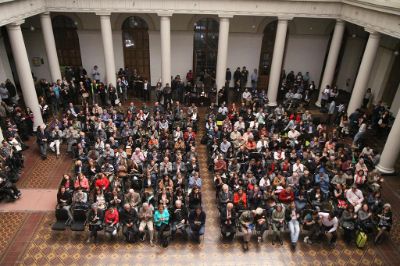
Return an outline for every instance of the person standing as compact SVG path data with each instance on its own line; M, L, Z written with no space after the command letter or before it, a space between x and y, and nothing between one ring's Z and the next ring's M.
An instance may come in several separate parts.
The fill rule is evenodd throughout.
M146 79L144 79L143 88L143 97L144 101L149 101L150 99L151 87L150 82Z
M94 65L94 66L92 70L92 79L95 80L99 83L100 81L100 74L99 69L97 65Z
M164 106L167 107L168 107L168 104L171 104L172 96L172 90L169 84L170 83L166 83L165 87L163 88L164 102Z
M40 153L41 156L43 160L47 159L47 154L48 142L50 137L48 133L45 129L45 125L40 125L37 132L37 143L39 147Z
M242 91L245 87L246 89L248 78L249 73L245 66L243 66L241 73L240 84Z

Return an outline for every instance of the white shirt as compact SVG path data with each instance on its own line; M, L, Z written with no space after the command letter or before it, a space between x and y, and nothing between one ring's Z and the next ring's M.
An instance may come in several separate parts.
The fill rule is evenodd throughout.
M327 232L333 232L337 230L338 225L338 221L337 217L335 217L331 220L329 220L329 213L321 212L319 212L318 215L320 216L322 223L325 227L333 227Z

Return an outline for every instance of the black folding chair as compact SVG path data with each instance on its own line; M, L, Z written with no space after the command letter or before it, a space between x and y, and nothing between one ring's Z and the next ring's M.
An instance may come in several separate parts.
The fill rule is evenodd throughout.
M69 218L67 209L60 208L55 210L56 221L52 226L52 230L59 231L63 231L66 229Z

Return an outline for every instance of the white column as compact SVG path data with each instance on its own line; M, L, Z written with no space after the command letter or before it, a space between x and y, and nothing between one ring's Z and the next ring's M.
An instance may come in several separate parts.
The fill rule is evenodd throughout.
M283 58L285 50L286 37L288 25L288 18L279 18L278 21L275 41L272 61L270 73L269 83L268 87L267 96L269 100L269 106L277 106L277 97L279 86L282 67Z
M161 65L162 69L161 78L162 85L165 86L168 82L170 86L171 84L171 40L170 19L172 15L172 13L159 13L160 19L160 24L161 46Z
M327 85L331 86L334 75L338 57L340 50L342 42L343 35L345 27L345 22L341 20L337 20L331 42L329 50L328 58L327 59L319 92L318 100L315 104L320 107L321 101L322 93L324 89Z
M44 40L46 52L50 70L52 81L54 82L62 78L58 59L55 41L54 36L51 19L49 12L47 12L40 15L41 24Z
M23 96L26 106L32 110L34 117L34 130L36 130L37 126L43 124L43 121L39 106L38 99L36 93L31 71L28 57L22 33L20 25L25 21L19 21L21 22L14 23L7 25L7 29L11 45L13 55L15 62L18 75L22 91Z
M2 130L0 127L0 142L4 140L3 133L2 134Z
M400 110L396 116L394 123L388 136L383 150L381 154L380 162L376 167L380 172L390 174L395 172L394 166L398 157L400 149L400 143L399 139L400 133Z
M348 107L347 112L349 115L355 111L356 109L361 107L362 103L367 87L367 85L377 52L379 46L380 38L380 34L371 30L368 40L359 69L351 97Z
M216 74L216 85L217 91L219 91L225 84L225 80L227 60L228 47L229 29L229 18L231 18L234 16L219 15L219 28L218 51L217 57ZM217 105L218 103L218 93L217 92L216 100Z
M111 83L111 84L116 85L116 75L115 62L113 44L112 35L112 31L110 19L110 13L95 13L100 16L101 29L102 37L104 52L105 61L106 79L107 85Z

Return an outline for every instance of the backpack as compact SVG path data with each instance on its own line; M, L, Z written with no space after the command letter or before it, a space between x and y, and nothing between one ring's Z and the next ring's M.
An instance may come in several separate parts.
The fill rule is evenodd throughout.
M356 243L357 247L361 249L364 248L367 242L367 238L368 238L366 233L361 231L360 230L357 234L356 239Z

